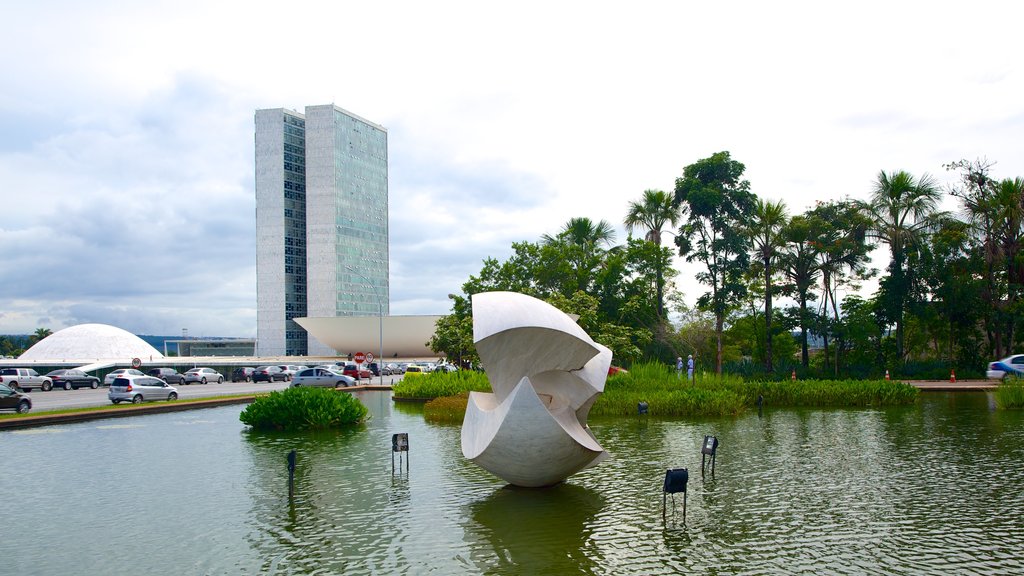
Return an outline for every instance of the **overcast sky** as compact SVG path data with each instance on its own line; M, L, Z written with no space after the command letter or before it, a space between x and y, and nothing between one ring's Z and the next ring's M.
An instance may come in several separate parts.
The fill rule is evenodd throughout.
M39 0L6 3L0 29L0 333L23 333L87 322L109 323L140 334L255 337L254 109L332 103L386 127L389 139L391 314L442 314L450 311L448 298L490 256L505 260L514 241L535 241L575 217L607 220L619 229L628 204L650 188L671 191L684 166L724 149L746 165L752 192L801 212L818 200L867 197L878 170L900 170L952 182L942 163L987 156L997 177L1024 176L1024 82L1019 27L1024 11L1016 2L506 2L324 2ZM680 286L691 303L705 290L692 281L697 266L680 262Z

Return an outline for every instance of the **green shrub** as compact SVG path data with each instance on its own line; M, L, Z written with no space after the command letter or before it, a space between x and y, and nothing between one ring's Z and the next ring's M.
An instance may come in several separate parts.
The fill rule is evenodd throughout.
M1024 381L1017 378L1006 378L998 387L995 392L996 405L1000 409L1006 410L1013 409L1024 409Z
M429 421L444 423L461 423L464 418L468 402L468 392L455 396L451 396L439 397L429 401L424 406L424 418Z
M407 398L430 399L448 396L456 396L462 393L472 391L491 392L491 386L485 373L469 370L460 370L453 372L439 371L430 373L420 376L406 377L393 387L393 395L397 398Z
M265 396L258 396L253 403L246 407L240 415L240 420L245 424L261 430L311 430L335 428L364 421L368 413L367 408L351 394L330 389L319 388L297 387L273 392Z

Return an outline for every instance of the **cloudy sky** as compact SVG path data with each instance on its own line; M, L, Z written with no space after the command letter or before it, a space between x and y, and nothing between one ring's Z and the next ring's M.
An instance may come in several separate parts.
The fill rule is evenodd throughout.
M512 243L555 233L571 216L605 219L620 228L628 203L650 187L670 191L684 166L724 149L746 165L752 191L801 212L818 200L867 197L877 171L902 169L952 183L942 163L987 156L997 177L1024 176L1024 69L1019 34L1024 8L1013 2L776 2L405 2L36 0L6 4L0 28L0 333L22 333L89 322L110 323L142 335L255 336L255 283L253 117L255 109L333 103L389 129L392 314L441 314L449 311L448 299L488 256L507 258ZM692 281L696 266L681 263L681 287L691 303L704 291Z

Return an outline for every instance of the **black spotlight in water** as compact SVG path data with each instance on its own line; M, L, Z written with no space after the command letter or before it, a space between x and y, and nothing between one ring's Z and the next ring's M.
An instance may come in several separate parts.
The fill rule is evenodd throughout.
M649 409L649 404L645 401L640 401L638 404L638 415L648 415Z
M401 466L404 455L404 457L407 472L409 467L409 461L408 456L409 446L408 433L396 433L392 435L392 468L393 476L395 470L394 459L395 453L399 453L399 471L401 470Z
M717 454L717 449L719 442L715 436L711 436L705 435L703 441L701 450L702 454L702 475L705 467L705 458L710 455L711 463L711 468L712 474L714 474L716 454Z
M684 493L683 519L684 525L686 516L686 498L688 478L688 469L682 468L677 469L670 469L666 471L663 488L663 523L666 519L666 501L667 495L672 494L673 504L673 511L675 511L674 493Z

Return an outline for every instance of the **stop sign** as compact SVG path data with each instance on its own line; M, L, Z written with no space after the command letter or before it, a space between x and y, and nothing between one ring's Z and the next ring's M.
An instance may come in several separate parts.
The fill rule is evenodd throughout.
M366 355L362 352L356 352L354 356L355 363L356 362L362 364L366 359Z

